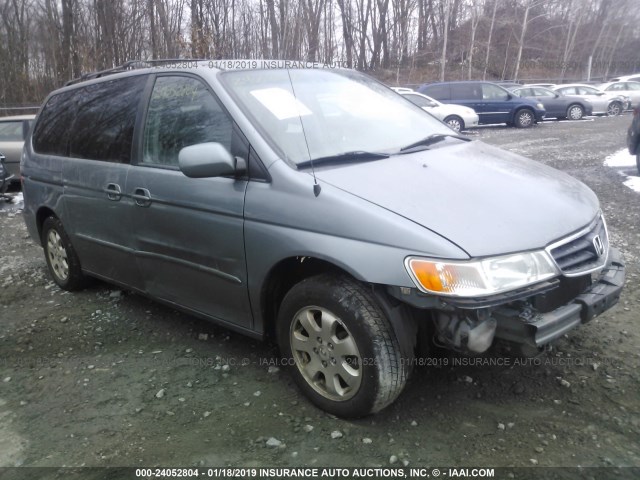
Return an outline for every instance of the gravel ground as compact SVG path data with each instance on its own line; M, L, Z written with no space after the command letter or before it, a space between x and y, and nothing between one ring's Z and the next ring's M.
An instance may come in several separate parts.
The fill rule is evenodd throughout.
M465 364L461 358L443 356L417 371L400 399L377 415L355 421L340 420L315 409L275 365L278 350L270 343L259 343L102 283L74 295L58 289L47 275L42 249L29 240L17 204L0 206L0 466L304 466L397 466L494 467L521 466L610 467L593 476L601 478L622 474L613 467L640 466L639 280L640 194L624 186L624 174L637 175L632 167L603 167L604 158L624 148L624 136L631 116L589 119L576 122L548 122L526 130L490 126L470 132L472 136L563 170L585 182L599 195L614 244L621 249L627 264L627 286L617 307L560 340L548 354L526 364L505 358L502 365L486 366Z

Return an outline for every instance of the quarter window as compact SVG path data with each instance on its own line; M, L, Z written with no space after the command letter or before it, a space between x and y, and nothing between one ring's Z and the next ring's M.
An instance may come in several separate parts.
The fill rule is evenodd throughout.
M168 167L178 167L178 154L182 148L192 145L209 142L218 142L231 151L232 121L213 95L201 82L191 77L163 76L156 79L149 106L144 135L144 147L142 163Z
M64 156L68 155L68 143L71 129L75 115L76 105L74 98L74 90L57 94L51 97L44 107L39 115L33 134L33 145L35 153Z

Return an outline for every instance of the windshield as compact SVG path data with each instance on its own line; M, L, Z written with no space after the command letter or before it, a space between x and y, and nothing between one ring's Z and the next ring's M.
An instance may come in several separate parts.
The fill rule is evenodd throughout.
M224 72L221 76L225 85L239 102L245 113L253 119L258 127L287 159L296 164L319 158L334 156L352 152L397 153L402 147L416 142L433 133L453 134L450 129L430 115L371 78L358 72L348 70L326 71L315 69L299 70L256 70Z

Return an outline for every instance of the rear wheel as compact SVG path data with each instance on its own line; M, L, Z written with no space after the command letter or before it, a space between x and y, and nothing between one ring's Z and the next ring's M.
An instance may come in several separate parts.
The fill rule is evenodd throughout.
M607 110L607 114L610 116L615 116L619 115L622 111L622 105L620 102L614 101L609 104Z
M454 130L458 132L464 129L464 121L459 117L455 115L452 115L445 118L444 121L447 124Z
M379 411L394 401L404 388L409 370L408 365L402 361L401 351L393 328L369 289L362 284L345 276L324 274L306 279L294 286L283 299L278 317L277 334L281 353L297 384L306 396L321 409L341 417L360 417Z
M638 171L639 176L640 174L640 150L636 155L636 163Z
M84 288L88 283L88 279L82 272L79 260L75 251L63 227L61 222L58 218L51 216L44 221L42 229L42 242L46 260L49 271L55 283L63 289L71 291Z
M535 117L533 111L526 108L524 108L515 113L514 125L518 128L527 128L531 126L535 121Z
M567 112L567 118L568 118L572 120L581 120L584 115L584 109L581 105L577 104L573 104L568 107Z

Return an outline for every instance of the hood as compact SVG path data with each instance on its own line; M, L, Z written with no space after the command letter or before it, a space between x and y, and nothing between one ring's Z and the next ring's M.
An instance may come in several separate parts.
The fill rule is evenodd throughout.
M315 169L318 179L408 219L446 238L464 250L472 257L476 257L539 249L583 227L593 220L599 209L598 199L588 187L562 172L478 141L459 143L452 139L444 141L431 149L375 161Z

